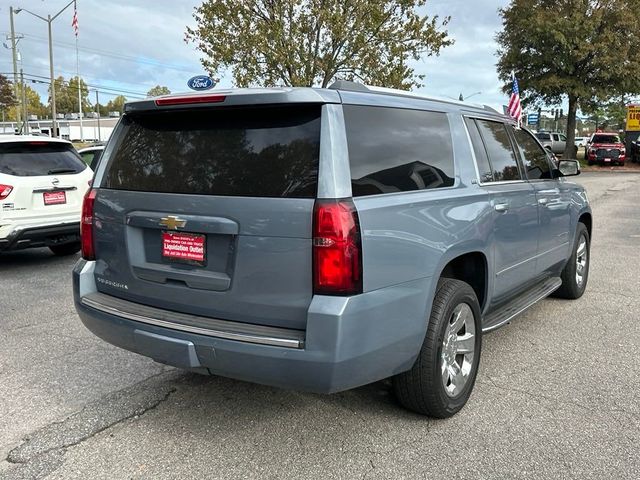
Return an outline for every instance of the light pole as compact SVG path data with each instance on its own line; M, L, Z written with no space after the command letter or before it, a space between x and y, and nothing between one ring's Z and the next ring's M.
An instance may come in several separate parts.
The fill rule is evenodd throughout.
M53 55L52 28L51 25L54 20L65 10L75 2L75 0L71 0L69 3L53 16L49 15L45 18L26 9L20 8L13 10L17 14L23 11L30 14L35 17L47 22L48 26L49 55L50 67L50 80L52 112L52 128L51 137L58 137L57 121L56 116L56 106L55 89L54 78Z
M16 48L17 44L14 26L14 19L13 17L14 11L13 7L10 7L10 21L11 41L12 57L13 65L14 87L15 98L19 101L18 83L17 64L17 57ZM18 126L20 122L20 108L16 107L16 119Z

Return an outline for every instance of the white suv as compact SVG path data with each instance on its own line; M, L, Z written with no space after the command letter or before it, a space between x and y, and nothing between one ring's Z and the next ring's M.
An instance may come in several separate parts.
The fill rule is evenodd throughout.
M38 136L12 136L0 136L0 251L21 249L32 247L49 247L55 255L67 255L76 253L80 248L79 225L82 201L91 181L93 173L79 157L72 144L68 141Z

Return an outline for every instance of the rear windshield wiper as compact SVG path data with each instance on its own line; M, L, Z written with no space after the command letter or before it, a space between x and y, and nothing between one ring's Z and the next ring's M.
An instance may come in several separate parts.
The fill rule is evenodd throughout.
M57 169L52 169L47 172L47 174L51 175L52 174L74 173L78 173L76 169L64 168L55 168Z

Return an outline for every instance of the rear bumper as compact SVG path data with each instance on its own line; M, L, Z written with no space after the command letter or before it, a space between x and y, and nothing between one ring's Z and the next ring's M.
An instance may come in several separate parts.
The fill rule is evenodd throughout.
M195 333L154 325L92 307L82 301L96 292L93 271L94 262L80 260L73 271L74 297L76 309L84 325L103 340L120 347L152 358L157 361L179 367L278 387L322 393L337 392L373 382L408 370L413 364L422 345L426 329L426 313L431 307L426 300L432 286L430 277L352 297L315 296L309 308L306 327L298 347L271 345ZM164 311L166 320L172 313Z
M80 242L80 226L79 222L66 223L46 226L32 227L19 227L14 229L5 237L0 239L0 251L11 250L16 250L35 247L46 247L76 242Z

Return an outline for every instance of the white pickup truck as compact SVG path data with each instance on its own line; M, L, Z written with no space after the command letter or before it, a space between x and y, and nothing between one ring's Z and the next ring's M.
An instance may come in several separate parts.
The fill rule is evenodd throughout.
M556 132L539 132L535 134L535 135L541 143L543 147L553 152L554 154L559 155L564 153L566 146L566 137L564 134Z

